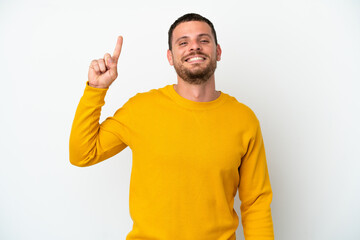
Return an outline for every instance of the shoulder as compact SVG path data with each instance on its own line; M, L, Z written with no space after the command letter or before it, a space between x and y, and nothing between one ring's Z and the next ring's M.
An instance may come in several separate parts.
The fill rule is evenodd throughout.
M164 90L167 86L164 87L150 90L144 92L140 92L136 94L127 101L126 105L130 106L134 109L141 111L142 110L146 110L153 109L154 111L154 106L161 104L163 104L165 99L168 98L166 94L164 94Z
M157 98L165 97L164 96L164 90L167 86L164 87L155 89L152 89L144 92L140 92L135 95L134 96L130 98L132 101L143 101L154 100Z
M223 94L227 95L227 100L225 106L227 108L232 112L234 117L237 118L238 118L243 121L246 121L251 122L255 124L258 124L258 119L256 115L252 109L250 107L243 103L238 101L236 98L228 94L224 93Z

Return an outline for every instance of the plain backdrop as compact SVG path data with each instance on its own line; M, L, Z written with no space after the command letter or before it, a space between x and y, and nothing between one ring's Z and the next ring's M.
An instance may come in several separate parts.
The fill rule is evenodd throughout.
M102 58L106 52L113 52L118 34L124 36L123 50L119 60L119 76L108 92L100 121L110 116L132 96L138 93L176 83L176 73L166 60L168 27L180 16L189 12L201 13L214 23L223 53L216 72L216 88L235 97L254 111L260 120L266 149L268 165L273 192L272 212L276 239L285 240L360 240L360 159L359 155L360 115L360 1L291 0L183 1L154 0L150 1L84 1L66 0L50 1L0 0L0 70L1 88L0 101L1 111L0 160L0 240L75 240L124 239L132 226L128 205L130 175L132 160L129 148L110 159L92 167L80 168L70 165L68 157L68 143L73 117L87 80L88 67L92 59ZM244 239L240 224L236 239ZM236 197L235 209L239 213L240 200Z

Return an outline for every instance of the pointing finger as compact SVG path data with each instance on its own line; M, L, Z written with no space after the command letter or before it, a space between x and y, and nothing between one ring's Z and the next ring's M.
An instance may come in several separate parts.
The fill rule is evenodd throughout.
M119 36L117 40L117 42L113 55L113 60L117 63L119 57L121 52L123 40L123 37L121 36Z

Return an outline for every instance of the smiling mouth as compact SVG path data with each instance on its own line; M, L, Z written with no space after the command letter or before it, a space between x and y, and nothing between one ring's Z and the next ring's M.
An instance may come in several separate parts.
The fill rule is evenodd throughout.
M199 63L205 61L206 58L201 56L192 56L194 57L190 57L184 60L187 62L190 63Z

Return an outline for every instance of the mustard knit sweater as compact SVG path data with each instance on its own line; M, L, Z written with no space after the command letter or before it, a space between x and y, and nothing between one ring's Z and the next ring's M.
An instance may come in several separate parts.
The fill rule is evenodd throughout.
M132 231L127 235L127 240L235 240L235 232L239 223L239 219L233 207L237 189L241 202L241 217L246 240L267 240L274 239L270 206L272 194L267 168L265 153L259 122L253 112L228 94L222 93L216 100L208 102L194 102L180 96L171 85L135 95L111 117L99 124L99 118L107 89L97 89L87 85L76 112L70 136L70 162L77 166L89 166L111 157L129 146L133 154L132 169L130 183L130 215L133 221Z

